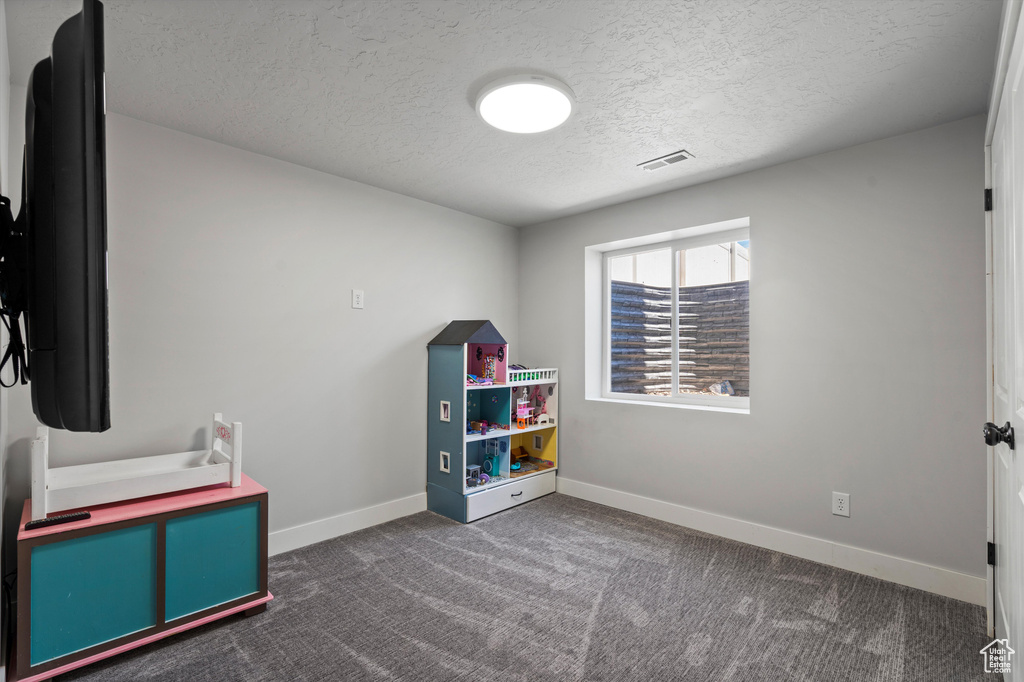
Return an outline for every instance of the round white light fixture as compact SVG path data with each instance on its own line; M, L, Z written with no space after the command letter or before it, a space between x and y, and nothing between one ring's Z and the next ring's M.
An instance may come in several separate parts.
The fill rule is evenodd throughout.
M566 121L575 109L575 99L573 93L564 83L548 77L536 75L518 75L499 79L487 85L477 97L476 109L481 118L490 125L504 131L516 133L537 133L553 129Z

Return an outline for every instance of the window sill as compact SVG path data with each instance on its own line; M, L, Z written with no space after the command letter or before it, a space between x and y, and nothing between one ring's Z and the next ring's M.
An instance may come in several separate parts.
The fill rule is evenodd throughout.
M706 405L678 402L660 401L637 399L614 398L610 397L587 397L586 400L591 401L633 405L639 405L715 412L750 415L750 411L749 407L731 407L720 405Z

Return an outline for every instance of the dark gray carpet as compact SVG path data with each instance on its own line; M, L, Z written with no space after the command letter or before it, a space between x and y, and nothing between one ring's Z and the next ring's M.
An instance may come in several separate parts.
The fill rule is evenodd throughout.
M708 535L556 494L466 526L426 512L271 558L270 587L276 598L265 613L251 618L233 617L57 678L95 682L248 682L361 680L584 681L840 680L943 681L996 679L982 674L980 650L986 643L983 608Z

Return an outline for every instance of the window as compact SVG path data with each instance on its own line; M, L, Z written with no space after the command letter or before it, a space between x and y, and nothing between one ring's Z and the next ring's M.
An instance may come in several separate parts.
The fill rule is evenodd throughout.
M603 397L635 399L742 408L749 407L749 284L751 265L749 228L718 231L687 238L679 238L603 252L604 330Z

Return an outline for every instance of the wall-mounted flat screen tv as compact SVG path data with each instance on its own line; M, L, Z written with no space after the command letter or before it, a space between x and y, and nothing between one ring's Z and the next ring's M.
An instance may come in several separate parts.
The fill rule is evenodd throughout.
M16 373L19 369L22 383L30 379L33 409L38 419L47 426L74 431L104 431L110 427L109 402L107 255L105 168L105 102L103 8L99 0L84 0L82 11L64 22L54 36L50 57L39 62L31 74L27 92L25 164L22 208L17 220L11 220L7 201L7 225L0 243L0 286L14 349L21 345L18 315L24 313L27 344L27 366L24 357L13 359Z

